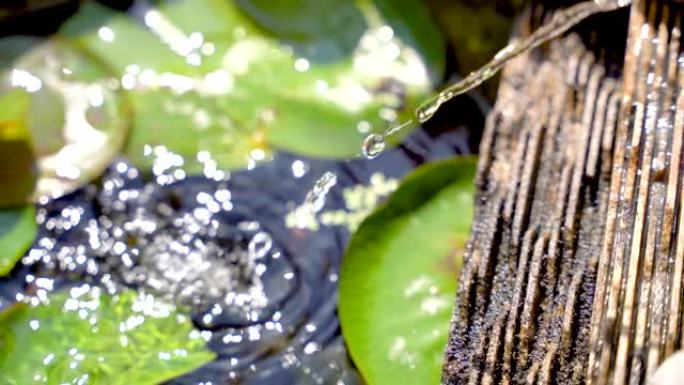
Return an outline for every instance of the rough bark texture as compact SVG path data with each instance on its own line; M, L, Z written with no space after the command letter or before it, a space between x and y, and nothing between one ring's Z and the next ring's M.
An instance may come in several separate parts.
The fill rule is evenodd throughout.
M504 73L495 108L489 116L480 152L476 217L466 255L444 367L443 384L578 384L643 384L663 358L682 346L682 275L684 266L684 211L682 207L682 142L684 135L684 64L680 47L681 5L639 1L632 6L627 47L621 79L607 76L605 57L595 60L594 49L586 50L580 37L571 35L509 64Z

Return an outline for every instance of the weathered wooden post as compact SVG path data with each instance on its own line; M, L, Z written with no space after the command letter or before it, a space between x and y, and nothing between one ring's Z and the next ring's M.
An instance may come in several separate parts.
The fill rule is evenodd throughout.
M513 61L505 68L496 105L489 118L481 147L476 218L466 255L444 368L443 384L578 384L645 384L661 361L682 346L682 283L684 267L684 217L682 175L682 146L684 138L684 56L680 34L684 6L664 1L638 0L631 6L626 50L620 71L608 70L607 58L586 46L579 36L571 35Z

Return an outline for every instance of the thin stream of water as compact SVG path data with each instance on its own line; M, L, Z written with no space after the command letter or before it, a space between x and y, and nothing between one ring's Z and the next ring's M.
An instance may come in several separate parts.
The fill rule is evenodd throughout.
M591 0L579 3L555 13L549 22L543 25L526 38L522 40L513 41L497 52L495 56L487 63L461 80L448 86L438 93L424 101L415 111L416 120L412 119L391 125L382 133L371 133L364 140L362 146L362 155L368 159L372 159L376 157L387 147L386 143L387 137L407 128L414 127L431 119L443 104L457 96L465 93L477 87L500 71L509 61L559 36L586 18L599 13L607 12L622 8L631 4L631 0Z
M461 80L447 87L436 95L430 98L417 108L415 114L419 122L423 123L429 120L438 110L446 102L457 96L473 89L496 74L508 62L518 56L535 48L544 43L561 35L569 29L588 17L596 14L615 10L630 5L632 0L591 0L579 3L555 13L549 22L543 25L532 33L529 37L519 41L513 41L498 52L493 59Z

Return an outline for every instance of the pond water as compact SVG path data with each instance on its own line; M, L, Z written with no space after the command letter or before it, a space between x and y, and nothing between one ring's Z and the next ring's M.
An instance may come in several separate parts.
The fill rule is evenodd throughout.
M345 220L323 222L330 217L352 217L349 195L356 189L366 189L379 200L389 193L399 177L424 161L469 152L466 131L446 133L434 138L422 130L413 134L400 148L387 151L373 161L362 159L344 162L314 160L281 153L271 162L250 170L222 175L219 181L202 176L161 184L154 180L144 180L141 172L123 160L117 160L98 183L89 185L65 197L38 205L39 235L20 266L8 277L0 280L0 306L5 307L23 295L35 295L49 280L55 289L85 282L102 285L115 291L121 286L145 289L168 296L191 313L194 325L207 333L208 346L219 355L219 359L192 373L171 382L181 384L203 381L219 385L231 377L250 384L333 383L353 384L360 382L347 358L336 315L336 293L339 263L350 233ZM318 180L331 170L336 174L336 184L330 188L315 214L299 223L291 218ZM173 175L171 169L156 176Z
M347 355L336 316L338 268L352 227L395 187L399 178L423 162L471 152L470 135L465 127L443 126L436 130L417 129L401 146L387 150L372 160L326 161L277 152L273 160L246 171L214 172L190 177L178 172L183 166L161 167L147 177L123 158L115 161L98 181L58 199L37 204L38 237L18 267L0 281L0 309L25 296L38 296L47 287L54 291L86 282L115 292L126 286L168 297L187 313L219 359L168 383L179 384L293 384L356 384L361 382ZM151 150L158 159L173 159L173 154L163 147Z

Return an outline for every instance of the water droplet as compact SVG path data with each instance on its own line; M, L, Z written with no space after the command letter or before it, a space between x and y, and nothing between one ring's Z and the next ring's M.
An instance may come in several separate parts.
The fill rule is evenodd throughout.
M376 133L370 133L364 140L362 148L363 154L367 159L372 159L376 157L384 150L386 145L384 136Z
M443 102L442 98L431 98L424 103L416 109L416 116L421 123L428 121L436 112L439 108Z

